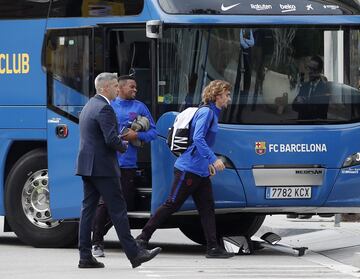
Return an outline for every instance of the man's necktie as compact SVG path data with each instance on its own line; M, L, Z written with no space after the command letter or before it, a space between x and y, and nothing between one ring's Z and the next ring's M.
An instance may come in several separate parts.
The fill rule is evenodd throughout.
M308 93L308 96L307 96L309 99L313 91L314 87L314 83L312 82L311 81L310 86Z

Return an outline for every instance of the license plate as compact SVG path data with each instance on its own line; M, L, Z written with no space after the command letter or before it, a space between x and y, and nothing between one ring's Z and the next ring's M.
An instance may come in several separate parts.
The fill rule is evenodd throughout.
M293 187L266 187L266 199L310 199L311 197L311 187L307 186L295 187L291 186Z

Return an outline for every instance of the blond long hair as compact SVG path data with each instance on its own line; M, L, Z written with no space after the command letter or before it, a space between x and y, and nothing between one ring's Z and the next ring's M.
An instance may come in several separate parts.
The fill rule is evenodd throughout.
M204 89L202 95L202 102L206 104L207 104L210 102L215 102L216 100L216 96L220 95L221 94L226 90L231 90L231 86L229 82L222 80L212 80Z

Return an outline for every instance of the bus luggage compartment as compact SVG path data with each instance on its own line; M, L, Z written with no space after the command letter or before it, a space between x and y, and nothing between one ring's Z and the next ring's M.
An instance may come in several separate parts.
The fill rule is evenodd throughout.
M325 209L325 207L337 207L341 206L350 207L360 205L360 189L356 166L345 167L344 163L349 156L357 153L360 149L359 143L353 141L353 135L358 132L359 128L357 124L327 125L314 125L310 126L302 125L291 126L229 125L220 124L218 135L215 147L215 152L224 156L225 160L237 170L244 188L247 207L275 207L273 212L278 212L275 208L284 207L299 207L316 208L323 207L323 211L337 212L333 209ZM227 183L223 179L222 184Z
M219 129L214 148L215 153L225 161L227 167L224 172L218 174L212 178L216 208L244 208L248 211L263 212L285 212L291 208L304 208L309 211L324 212L339 212L338 207L350 207L360 205L360 188L358 178L353 169L357 166L343 167L346 158L360 150L360 145L352 140L355 133L360 129L356 124L326 125L267 126L255 125L239 125L219 124ZM172 170L175 159L166 145L166 134L177 113L165 113L158 121L157 128L160 138L151 145L153 154L163 154L162 160L153 161L153 171L157 174L153 180L153 185L170 185L171 181L168 175ZM167 191L153 187L153 208L159 206L167 197ZM195 207L190 199L185 204L181 210L190 210ZM254 179L262 176L262 180Z

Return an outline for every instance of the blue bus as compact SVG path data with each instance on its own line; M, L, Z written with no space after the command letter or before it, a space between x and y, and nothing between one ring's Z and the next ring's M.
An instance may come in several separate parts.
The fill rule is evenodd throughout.
M268 214L302 213L323 214L360 212L360 142L360 6L357 0L316 0L260 1L212 0L204 1L182 0L3 0L0 10L0 99L0 215L5 216L4 231L14 231L22 241L36 247L61 247L71 245L76 241L82 194L82 180L74 175L78 143L78 116L86 101L95 94L93 85L94 77L104 71L126 74L135 70L139 90L138 98L148 106L157 123L158 139L140 151L138 160L136 210L128 212L131 228L141 228L155 209L165 200L169 192L175 158L167 147L166 136L178 110L200 103L202 88L213 79L225 79L233 85L232 104L221 115L215 152L225 163L226 169L212 178L219 236L254 235ZM194 202L190 199L163 227L177 227L189 238L199 243L205 243ZM327 89L313 95L312 91L321 82ZM318 70L317 84L311 82L311 73ZM313 101L294 105L301 96ZM321 69L316 69L311 63L315 56Z

